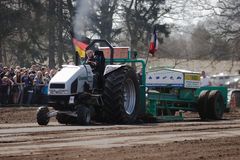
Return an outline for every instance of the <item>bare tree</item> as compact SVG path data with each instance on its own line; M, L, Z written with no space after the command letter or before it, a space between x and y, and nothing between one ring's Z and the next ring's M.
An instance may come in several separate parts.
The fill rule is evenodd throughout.
M123 14L125 21L125 22L130 39L131 47L133 50L137 49L138 43L140 41L142 41L146 43L149 39L154 25L157 24L157 29L158 31L163 33L168 36L169 32L165 24L159 24L160 18L169 11L169 10L170 9L165 7L165 0L157 0L159 1L153 0L123 0L122 9L123 7Z
M236 59L240 60L240 15L240 5L239 1L235 0L218 0L218 9L219 7L218 13L216 10L215 12L218 17L217 27L219 35L223 37L228 40L228 41L231 46L232 52L233 52L232 56Z
M191 51L192 53L191 58L198 59L204 59L209 58L211 57L210 53L212 45L211 47L212 36L211 35L204 26L204 25L199 24L193 31L191 38Z
M116 17L118 13L119 7L119 0L94 0L92 1L91 2L91 11L89 15L90 21L90 25L88 26L90 31L98 35L101 39L105 39L109 41L110 42L114 42L115 37L119 35L121 32L121 26L116 26L115 21L116 21Z

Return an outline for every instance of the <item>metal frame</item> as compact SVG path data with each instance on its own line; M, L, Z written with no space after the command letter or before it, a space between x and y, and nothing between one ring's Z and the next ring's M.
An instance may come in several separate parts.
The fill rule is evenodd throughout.
M110 48L110 64L113 64L114 53L114 49L108 41L104 39L96 39L94 40L90 43L86 49L87 50L94 46L95 43L101 43L99 42L104 43Z

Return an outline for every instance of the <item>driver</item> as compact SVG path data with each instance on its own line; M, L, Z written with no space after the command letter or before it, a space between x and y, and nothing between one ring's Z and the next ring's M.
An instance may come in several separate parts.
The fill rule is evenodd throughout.
M98 64L97 59L95 55L94 56L94 51L92 50L87 50L86 53L87 57L86 64L89 64L91 66L93 73L93 88L95 89L99 88L98 84L99 74L97 69L99 66L98 67L99 63Z
M86 52L87 58L86 63L90 65L93 69L96 69L97 64L96 60L94 56L94 52L91 50L87 50Z

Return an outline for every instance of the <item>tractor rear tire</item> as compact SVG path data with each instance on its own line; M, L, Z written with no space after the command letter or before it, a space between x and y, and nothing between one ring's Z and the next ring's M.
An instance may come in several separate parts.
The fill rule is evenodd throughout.
M198 103L197 101L198 105L197 104L198 108L198 112L201 119L201 120L205 120L209 118L209 114L208 101L208 96L210 91L206 90L205 90L201 91L201 92L198 98Z
M84 106L80 106L79 108L78 106L77 113L77 119L76 117L77 121L77 124L84 125L89 125L91 120L91 114L90 109Z
M140 101L139 92L140 92L138 79L134 69L129 66L124 66L112 72L108 75L106 76L103 94L104 108L105 114L105 118L109 123L126 124L130 124L135 122L139 113L140 109L140 104L139 99Z
M225 108L224 103L224 99L220 91L216 90L212 90L209 94L208 99L208 104L210 109L209 112L209 118L214 120L218 120L222 119Z
M49 113L49 109L46 107L39 107L37 111L37 123L40 125L47 125L48 124L50 119L47 114Z

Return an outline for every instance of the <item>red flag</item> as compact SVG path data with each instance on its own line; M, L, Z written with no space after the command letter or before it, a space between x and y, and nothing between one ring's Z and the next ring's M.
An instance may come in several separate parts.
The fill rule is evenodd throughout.
M153 31L150 43L149 50L149 54L150 52L153 56L156 51L157 51L158 47L158 40L156 31L156 27L154 27L154 31Z

